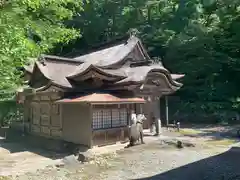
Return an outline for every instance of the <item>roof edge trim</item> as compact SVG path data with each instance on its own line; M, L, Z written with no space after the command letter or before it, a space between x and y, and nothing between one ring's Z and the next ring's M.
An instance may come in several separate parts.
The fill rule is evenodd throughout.
M83 71L79 73L68 76L66 77L69 79L74 79L74 78L84 74L91 71L95 71L106 76L109 76L119 78L125 78L125 76L120 76L112 74L109 73L109 74L103 71L99 68L91 64L90 66L89 64L89 67Z
M46 55L44 54L39 57L40 58L41 57L45 59L46 61L46 59L49 60L63 61L67 62L78 63L85 63L82 61L80 61L73 58L62 57L60 56Z

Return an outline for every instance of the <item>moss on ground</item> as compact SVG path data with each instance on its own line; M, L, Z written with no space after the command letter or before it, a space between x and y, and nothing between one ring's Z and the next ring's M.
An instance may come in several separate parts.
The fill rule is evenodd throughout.
M222 139L220 140L208 140L207 143L209 145L215 145L218 146L216 145L227 146L231 145L238 142L236 141L238 140L230 139Z
M13 178L6 176L0 176L0 180L11 180Z
M180 134L185 135L197 135L201 133L202 133L202 131L193 129L180 129Z

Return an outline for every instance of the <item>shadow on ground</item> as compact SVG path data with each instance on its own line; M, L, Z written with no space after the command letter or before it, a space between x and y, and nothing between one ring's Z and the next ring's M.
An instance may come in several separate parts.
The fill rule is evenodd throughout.
M54 160L62 158L68 155L68 153L57 153L54 151L49 150L40 148L30 145L27 143L23 143L12 141L0 140L0 148L5 149L7 151L12 154L12 153L29 152ZM5 155L3 154L1 153L1 155Z
M138 179L135 180L186 180L190 179L199 180L240 180L240 173L239 169L240 165L240 148L238 147L234 147L224 153L192 163L172 170L159 174L155 175L155 176Z
M22 136L22 132L13 131L9 131L8 133L7 131L7 136L6 140L4 139L0 139L0 148L7 149L10 153L14 153L28 151L48 158L53 159L58 159L73 154L76 147L76 145L69 143L66 144L65 142L61 141L52 140L44 138L28 135ZM230 139L237 140L236 136L234 136L234 133L236 129L236 127L229 127L231 126L225 127L219 127L221 130L216 129L214 130L211 129L212 126L206 125L197 126L192 124L192 128L201 131L200 133L194 134L189 134L185 135L183 134L180 136L199 137L208 137L212 140L221 140L226 138ZM163 133L164 136L165 134L170 137L179 136L179 133L166 131L168 132ZM87 149L86 147L82 147L81 151L86 151ZM145 134L145 136L153 136L151 135Z
M69 143L66 144L65 142L61 141L48 139L36 136L29 135L25 134L24 137L21 132L13 131L8 131L7 134L6 138L1 138L0 141L0 151L5 149L11 153L27 152L26 151L48 158L53 159L53 160L62 158L69 155L73 154L75 149L76 149L76 145ZM88 150L84 146L82 150L83 151Z

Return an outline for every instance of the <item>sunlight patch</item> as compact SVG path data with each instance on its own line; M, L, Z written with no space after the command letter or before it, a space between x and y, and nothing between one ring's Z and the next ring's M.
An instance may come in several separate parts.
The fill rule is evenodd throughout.
M185 129L180 129L180 133L184 135L196 135L202 133L202 131L193 129L187 129L183 128Z

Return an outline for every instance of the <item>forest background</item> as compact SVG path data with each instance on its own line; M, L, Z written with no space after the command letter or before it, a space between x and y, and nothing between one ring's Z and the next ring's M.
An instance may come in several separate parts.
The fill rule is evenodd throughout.
M182 81L185 86L171 98L169 103L171 119L186 119L191 122L204 122L237 121L240 110L240 93L238 86L240 75L240 0L234 0L84 0L0 0L0 79L1 117L4 117L9 108L13 106L13 103L5 103L11 100L16 89L22 85L21 74L18 68L28 63L30 57L36 57L43 53L68 57L84 53L89 47L126 35L130 29L135 30L147 49L151 57L162 62L172 73L186 74Z

